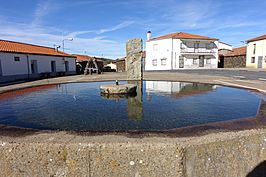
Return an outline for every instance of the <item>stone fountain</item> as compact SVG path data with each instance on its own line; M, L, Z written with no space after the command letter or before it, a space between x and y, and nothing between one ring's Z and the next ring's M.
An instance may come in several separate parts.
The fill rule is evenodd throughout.
M132 39L127 42L126 47L126 54L127 54L126 58L127 76L127 80L130 81L141 81L142 79L142 55L143 43L142 39ZM126 84L119 84L116 80L116 84L110 85L104 85L100 86L101 93L104 94L132 94L136 93L137 89L137 84L130 84L132 83Z

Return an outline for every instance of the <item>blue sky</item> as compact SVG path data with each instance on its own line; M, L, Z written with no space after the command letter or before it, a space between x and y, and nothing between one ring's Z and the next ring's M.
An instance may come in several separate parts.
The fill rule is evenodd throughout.
M4 39L49 46L58 45L62 44L62 39L71 37L75 40L65 42L65 51L69 53L75 53L114 58L118 58L125 55L125 43L128 39L136 37L146 39L146 32L151 29L153 37L179 31L219 38L222 41L231 44L236 47L242 45L240 41L246 40L266 33L266 0L260 0L172 0L68 0L7 0L1 0L0 13L0 39Z

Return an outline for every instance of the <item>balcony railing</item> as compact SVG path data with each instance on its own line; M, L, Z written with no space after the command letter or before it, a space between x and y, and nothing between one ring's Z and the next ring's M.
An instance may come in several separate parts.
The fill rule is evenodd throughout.
M200 48L183 48L185 49L181 49L181 53L211 53L211 54L215 53L215 50L214 49Z

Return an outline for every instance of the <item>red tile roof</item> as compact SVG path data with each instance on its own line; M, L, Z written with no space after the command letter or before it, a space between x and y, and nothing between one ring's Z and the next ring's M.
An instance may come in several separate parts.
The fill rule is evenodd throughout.
M243 47L235 48L230 52L224 55L227 56L237 56L246 55L246 48L248 47L244 46Z
M11 41L4 40L0 40L0 52L17 53L33 54L40 55L45 55L58 56L73 57L72 55L59 51L57 51L53 48L42 46L30 44L23 43Z
M154 38L153 38L149 41L155 40L166 39L170 38L181 39L196 39L211 40L219 40L216 38L212 38L205 36L203 36L192 34L181 32L176 32L178 33L174 33L158 37Z
M261 40L266 39L266 34L260 36L247 40L247 42L251 42Z
M80 62L85 61L87 61L95 59L98 61L103 61L97 58L98 57L93 57L86 55L74 54L73 57L74 55L77 59L76 60Z

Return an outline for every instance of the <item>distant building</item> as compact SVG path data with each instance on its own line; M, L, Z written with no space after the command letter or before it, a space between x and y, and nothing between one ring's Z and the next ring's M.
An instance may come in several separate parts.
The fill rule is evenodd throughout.
M75 74L76 71L75 57L69 54L59 51L56 49L48 47L36 45L17 42L4 40L0 40L0 82L8 82L23 79L37 78L53 76Z
M232 45L219 41L218 50L219 57L218 60L218 68L224 68L224 55L228 53L232 52L233 48Z
M246 48L248 47L244 46L242 47L231 49L233 50L225 54L224 55L224 66L222 67L227 68L242 68L246 67Z
M218 39L214 38L181 32L166 35L154 38L151 38L151 32L147 33L146 51L145 70L149 71L152 70L174 70L183 69L206 68L217 68L218 58Z
M260 36L247 40L247 53L246 66L250 68L266 68L266 34L261 36Z
M87 55L73 54L75 55L72 55L76 57L77 73L79 74L83 74L85 69L88 62L93 62L91 61L95 60L97 64L97 66L101 73L103 70L103 65L104 65L102 60L96 57L92 57Z
M108 66L112 69L110 70L117 71L117 66L115 61L113 62L112 62L106 65L107 66Z

